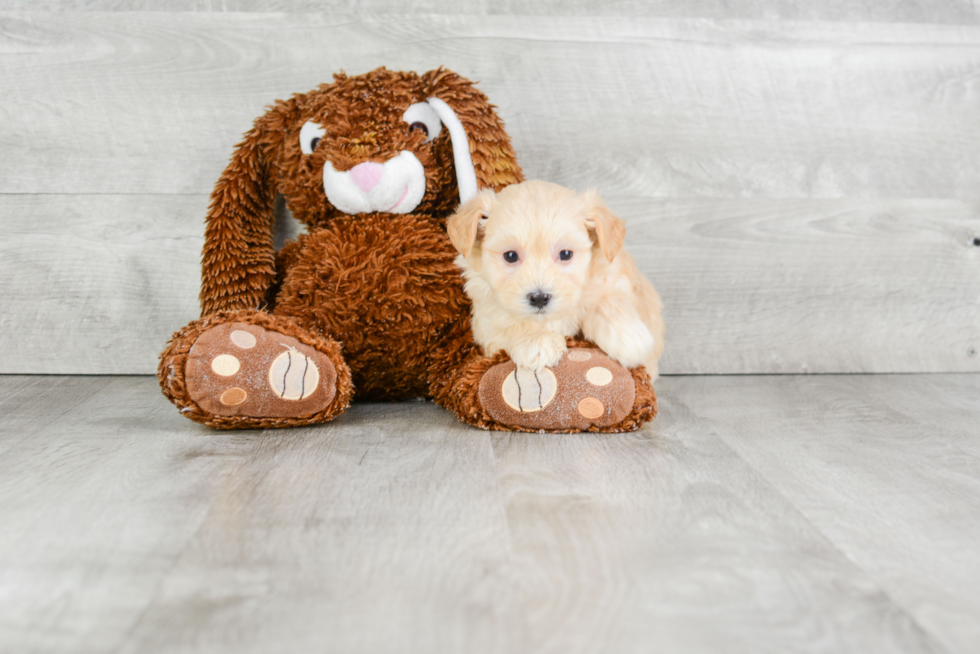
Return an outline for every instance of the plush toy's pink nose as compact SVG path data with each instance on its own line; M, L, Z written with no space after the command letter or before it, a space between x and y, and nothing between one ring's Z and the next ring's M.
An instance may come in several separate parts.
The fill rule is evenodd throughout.
M364 162L356 166L349 171L349 175L354 182L364 193L368 193L377 185L384 173L384 165L372 162Z

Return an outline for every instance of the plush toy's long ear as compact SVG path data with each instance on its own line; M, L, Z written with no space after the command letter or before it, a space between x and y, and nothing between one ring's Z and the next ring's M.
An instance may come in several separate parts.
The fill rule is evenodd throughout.
M447 232L453 245L464 257L469 255L476 241L481 220L488 216L495 197L495 192L490 189L485 189L463 204L447 221Z
M260 307L275 277L274 236L276 189L262 151L270 136L270 124L281 108L277 107L258 120L237 146L228 165L215 185L206 219L205 241L202 257L202 282L200 296L202 315L208 315L218 311Z
M595 231L597 240L600 248L607 260L611 262L623 247L625 236L625 223L607 208L598 194L595 190L590 190L585 195L590 207L590 215L586 220L586 225Z
M523 181L523 175L503 124L485 95L474 87L473 83L451 71L441 68L425 73L422 77L429 102L449 131L453 146L458 185L462 203L468 200L480 189L491 189L498 191L509 185Z

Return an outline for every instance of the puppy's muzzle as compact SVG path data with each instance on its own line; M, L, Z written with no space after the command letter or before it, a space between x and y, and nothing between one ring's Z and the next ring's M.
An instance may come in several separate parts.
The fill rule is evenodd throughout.
M530 305L535 308L540 310L545 308L548 304L552 296L549 294L544 293L540 291L535 291L537 292L529 293L527 297Z

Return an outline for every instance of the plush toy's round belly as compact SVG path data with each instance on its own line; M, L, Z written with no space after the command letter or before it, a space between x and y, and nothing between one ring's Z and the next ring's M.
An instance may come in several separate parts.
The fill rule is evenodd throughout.
M459 270L453 262L456 254L443 227L432 218L412 215L372 214L364 216L342 216L287 245L280 256L287 269L276 301L275 313L297 317L309 326L339 340L352 373L356 399L402 399L427 395L427 368L432 353L452 325L468 318L470 304L464 294Z

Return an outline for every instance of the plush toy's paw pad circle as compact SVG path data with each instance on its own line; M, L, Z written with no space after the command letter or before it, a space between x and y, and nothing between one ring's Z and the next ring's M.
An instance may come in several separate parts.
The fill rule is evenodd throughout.
M507 426L529 429L560 430L576 429L585 430L591 427L609 427L625 419L632 409L636 391L631 373L599 350L594 348L571 349L555 367L536 371L520 369L512 362L498 364L486 372L479 383L479 401L493 419Z
M294 348L290 348L275 359L269 369L269 384L275 394L281 399L289 401L297 401L305 399L310 396L317 390L319 382L319 371L312 359Z
M557 389L557 380L554 373L549 369L545 368L538 371L526 369L516 369L511 371L504 380L502 387L502 396L507 405L513 410L523 413L531 413L539 411L546 407L554 399Z
M261 418L298 418L312 415L326 408L336 396L337 369L326 355L292 337L254 325L237 322L217 325L203 332L190 349L186 369L187 390L192 400L205 411L218 416L243 416Z

